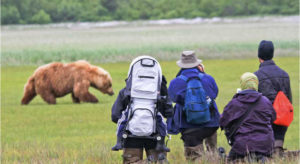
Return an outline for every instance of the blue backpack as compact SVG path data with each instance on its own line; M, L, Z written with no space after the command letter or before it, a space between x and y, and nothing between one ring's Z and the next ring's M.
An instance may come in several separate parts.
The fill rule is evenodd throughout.
M203 74L199 73L198 77L187 78L187 77L183 75L181 75L178 77L187 82L187 86L185 98L185 102L183 110L185 113L187 122L193 124L201 124L209 122L211 118L210 115L209 105L211 100L210 99L206 94L201 82L201 78L203 77Z

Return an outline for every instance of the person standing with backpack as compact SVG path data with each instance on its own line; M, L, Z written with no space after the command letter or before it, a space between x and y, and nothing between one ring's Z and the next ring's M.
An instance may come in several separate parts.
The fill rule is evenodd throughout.
M260 42L258 50L258 57L260 63L259 70L254 73L258 78L259 81L258 90L260 92L265 96L274 104L275 99L281 90L292 104L292 95L289 76L285 71L278 67L272 59L274 55L274 46L272 42L264 40ZM285 125L278 125L275 120L272 126L274 131L275 144L274 145L274 153L281 156L283 155L283 146L285 135L289 125L292 120L292 108L290 113L286 113L290 116L284 120L291 120ZM275 109L277 114L277 118L279 119L282 111L279 111Z
M202 154L204 151L203 143L204 139L208 151L216 151L217 137L216 132L219 126L219 117L220 117L215 100L218 94L218 87L213 77L204 72L204 66L201 59L197 59L194 51L182 51L181 60L177 61L177 65L181 68L175 79L171 80L168 90L169 95L172 101L176 103L174 116L167 119L167 128L169 134L176 134L181 133L184 144L184 149L186 160L195 161L201 159Z
M143 149L146 149L147 161L151 163L156 162L162 163L167 162L166 153L170 151L164 143L165 136L167 135L166 130L166 126L163 117L171 117L173 114L172 103L168 96L167 89L167 82L162 73L161 67L157 60L149 56L139 56L132 61L128 72L128 76L126 80L126 86L120 92L112 108L112 121L118 124L117 135L117 143L111 150L116 151L123 149L123 164L138 163L143 163Z

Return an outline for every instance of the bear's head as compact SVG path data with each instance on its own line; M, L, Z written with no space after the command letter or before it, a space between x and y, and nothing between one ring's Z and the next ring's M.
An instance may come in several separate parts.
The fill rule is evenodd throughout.
M90 79L91 85L91 86L99 90L103 93L105 94L109 94L110 96L114 95L114 92L112 88L112 79L109 73L103 69L99 67L93 66L95 67L92 67L90 72L91 76L91 81Z

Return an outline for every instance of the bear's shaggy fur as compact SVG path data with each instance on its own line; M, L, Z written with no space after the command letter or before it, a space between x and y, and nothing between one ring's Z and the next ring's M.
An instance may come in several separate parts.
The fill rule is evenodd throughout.
M69 93L72 93L72 98L74 103L85 102L90 102L94 103L98 102L98 99L88 91L89 87L91 86L97 89L106 94L113 95L114 93L112 87L112 79L109 73L103 69L99 67L94 66L85 61L81 61L65 64L57 62L52 63L39 67L29 79L24 88L24 95L21 102L23 104L28 104L36 95L40 95L48 104L56 104L56 98L64 96Z

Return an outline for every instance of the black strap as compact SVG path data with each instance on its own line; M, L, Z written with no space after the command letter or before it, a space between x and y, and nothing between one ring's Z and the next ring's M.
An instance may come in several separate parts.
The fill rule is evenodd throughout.
M235 126L233 126L233 128L228 131L230 132L229 135L226 137L230 139L235 135L236 132L239 128L250 113L252 110L253 112L253 110L256 105L256 103L252 104L251 105L248 109L242 116L243 117L240 117L235 124Z
M273 82L266 72L265 72L261 70L262 73L269 79L270 79L272 85L274 90L278 93L280 90L281 89L277 90Z

